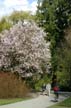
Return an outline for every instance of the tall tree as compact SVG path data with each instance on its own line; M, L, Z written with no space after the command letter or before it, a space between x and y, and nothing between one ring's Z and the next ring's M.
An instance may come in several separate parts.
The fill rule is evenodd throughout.
M47 35L46 39L49 38L47 39L51 40L51 48L52 56L55 52L55 48L57 47L58 44L59 46L59 42L62 41L63 37L64 39L64 29L69 25L70 21L69 17L71 16L71 9L68 8L71 7L70 0L38 0L38 4L39 2L38 7L37 14L38 22L40 26L44 27L45 31L48 33L48 37Z
M37 18L38 20L36 21L40 24L38 25L41 26L45 29L46 33L47 31L47 35L46 39L49 39L51 42L51 49L52 59L51 57L52 68L53 72L55 72L59 70L59 67L62 67L62 66L59 66L62 64L65 71L66 73L70 72L69 73L71 72L70 66L71 68L70 63L70 55L69 57L70 51L69 54L63 56L62 55L63 55L61 51L60 47L62 47L62 49L63 49L63 46L60 44L63 44L65 38L64 33L65 35L65 30L71 23L71 0L38 0L39 5L38 3ZM65 55L64 50L61 50L63 51L63 52ZM60 56L62 56L62 57L60 59ZM66 57L64 58L66 59L62 58L63 57ZM69 71L68 69L69 66ZM66 58L67 56L67 60ZM60 71L62 71L61 69ZM65 63L66 62L68 63Z

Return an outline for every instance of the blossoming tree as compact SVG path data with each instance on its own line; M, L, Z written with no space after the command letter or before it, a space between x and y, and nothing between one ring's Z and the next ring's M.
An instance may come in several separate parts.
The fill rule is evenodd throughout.
M48 72L49 68L51 67L50 60L51 56L49 46L50 46L50 42L47 42L46 44L46 40L44 38L46 35L43 30L36 25L33 21L22 21L24 22L19 21L18 24L15 25L7 31L8 30L3 31L0 35L0 70L5 71L10 71L14 72L16 71L23 75L23 76L28 75L26 76L32 75L36 72L40 73L47 72Z

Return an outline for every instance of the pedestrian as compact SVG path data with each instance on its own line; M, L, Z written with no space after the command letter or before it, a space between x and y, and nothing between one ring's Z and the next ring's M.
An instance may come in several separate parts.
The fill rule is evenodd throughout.
M51 84L48 82L46 85L46 92L48 96L50 96Z
M56 82L55 86L53 88L55 96L55 101L58 101L59 97L59 88L57 82Z
M52 79L52 90L54 91L55 97L55 102L57 102L59 98L59 88L58 84L57 77L55 74Z

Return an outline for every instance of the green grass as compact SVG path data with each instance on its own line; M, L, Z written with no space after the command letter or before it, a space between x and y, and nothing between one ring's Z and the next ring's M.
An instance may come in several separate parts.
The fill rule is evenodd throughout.
M0 105L4 105L14 103L21 101L23 101L29 99L29 97L25 97L27 98L18 98L6 99L0 99Z
M71 97L67 98L69 99L66 99L63 101L57 104L50 107L48 108L71 108Z

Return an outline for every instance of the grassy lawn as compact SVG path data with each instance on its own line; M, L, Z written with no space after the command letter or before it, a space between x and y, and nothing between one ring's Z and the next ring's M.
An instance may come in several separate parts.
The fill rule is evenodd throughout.
M54 105L48 108L71 108L71 97L61 102L56 105Z
M25 98L18 98L6 99L0 99L0 105L2 105L14 103L21 101L23 101L31 98L27 97Z

